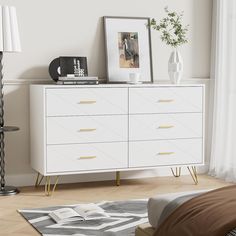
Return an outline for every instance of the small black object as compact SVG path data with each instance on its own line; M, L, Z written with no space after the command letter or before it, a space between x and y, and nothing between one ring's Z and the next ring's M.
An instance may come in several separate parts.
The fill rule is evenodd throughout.
M87 59L86 57L60 57L56 58L50 63L49 68L49 73L51 77L54 81L58 81L58 77L61 76L74 75L80 77L80 76L85 77L83 76L88 76Z
M54 81L57 81L59 76L61 76L60 71L60 58L56 58L50 63L49 68L49 73L51 77Z

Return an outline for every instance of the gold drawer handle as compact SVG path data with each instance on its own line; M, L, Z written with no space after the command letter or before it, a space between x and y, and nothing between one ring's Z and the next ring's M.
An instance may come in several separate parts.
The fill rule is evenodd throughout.
M96 128L81 128L83 129L79 129L78 132L89 132L96 131Z
M162 99L158 100L158 103L170 103L176 101L173 99Z
M172 125L162 125L157 128L159 129L167 129L174 128L174 126Z
M83 100L78 103L79 104L94 104L97 102L94 100Z
M156 155L169 155L176 154L174 152L160 152Z
M83 160L94 159L97 157L95 156L81 156L80 155L79 160Z

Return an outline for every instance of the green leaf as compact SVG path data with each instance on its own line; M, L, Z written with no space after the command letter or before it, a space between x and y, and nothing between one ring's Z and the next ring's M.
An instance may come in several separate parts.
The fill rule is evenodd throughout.
M188 42L187 35L189 25L183 26L182 22L183 12L179 13L175 12L170 12L167 6L164 9L167 14L167 16L160 20L158 24L155 18L151 19L150 26L155 30L160 31L161 35L160 36L162 41L169 45L176 47Z

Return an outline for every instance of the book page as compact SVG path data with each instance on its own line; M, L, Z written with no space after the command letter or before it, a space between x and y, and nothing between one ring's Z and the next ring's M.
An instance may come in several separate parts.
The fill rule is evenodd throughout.
M74 217L81 217L76 211L70 208L63 208L56 210L51 213L50 214L50 215L53 214L59 219L62 220Z
M103 209L95 204L91 203L92 204L81 204L75 207L74 210L80 215L86 219L95 219L109 217L109 215L105 213Z
M73 209L71 208L62 208L51 212L49 215L55 222L59 223L63 223L75 221L82 221L85 219L80 214Z

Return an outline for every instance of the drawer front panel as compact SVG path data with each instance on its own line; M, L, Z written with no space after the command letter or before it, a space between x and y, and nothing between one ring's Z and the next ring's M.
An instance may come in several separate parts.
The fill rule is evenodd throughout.
M157 88L129 88L129 106L131 114L154 113L159 113L192 112L202 112L202 106L203 102L202 97L203 87L161 87Z
M116 115L112 116L91 116L83 117L85 116L73 117L47 117L47 144L67 144L76 143L99 142L127 141L128 125L128 119L127 115Z
M78 88L67 88L69 89L64 88L60 89L46 89L46 103L47 101L46 112L47 116L56 116L79 115L88 115L123 114L128 114L128 89L122 88Z
M127 143L123 143L109 143L85 144L63 145L51 145L47 147L47 173L60 172L70 172L98 170L102 170L116 168L128 168Z
M172 165L197 164L203 164L202 143L202 139L183 139L179 140L174 140L156 141L130 142L129 153L130 153L129 160L129 167L143 167L166 166Z
M202 113L181 113L177 114L163 114L135 115L131 115L129 119L129 134L130 140L142 140L165 139L190 138L201 138L203 134L202 133Z

